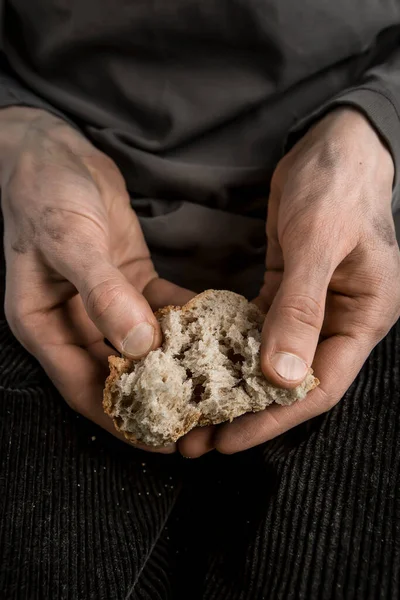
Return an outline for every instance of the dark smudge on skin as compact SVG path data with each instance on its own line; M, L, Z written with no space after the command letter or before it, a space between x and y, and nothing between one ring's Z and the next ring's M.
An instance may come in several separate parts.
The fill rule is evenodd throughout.
M382 218L382 219L375 218L373 221L373 225L374 229L378 236L384 243L390 247L397 245L397 241L394 226L394 224Z
M62 211L54 207L46 206L43 210L41 216L41 221L42 227L46 234L53 240L58 242L62 241L67 233L66 229L62 224Z
M34 220L31 218L27 218L25 221L25 226L18 236L17 240L11 243L12 250L18 254L26 254L33 242L35 238L36 234L36 226Z

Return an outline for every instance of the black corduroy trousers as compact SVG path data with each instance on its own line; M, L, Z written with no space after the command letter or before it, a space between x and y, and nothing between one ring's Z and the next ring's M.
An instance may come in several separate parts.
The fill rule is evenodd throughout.
M220 456L214 452L198 460L145 454L121 443L68 408L34 359L15 341L1 313L0 322L0 600L170 600L193 600L386 599L395 600L400 597L400 327L399 323L373 353L343 401L328 414L295 429L265 445L234 456Z

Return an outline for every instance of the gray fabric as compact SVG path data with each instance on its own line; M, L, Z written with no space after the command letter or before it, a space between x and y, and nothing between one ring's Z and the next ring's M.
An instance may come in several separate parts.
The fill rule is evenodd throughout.
M147 209L148 216L141 216L140 220L144 234L152 251L153 260L158 271L165 277L195 291L201 291L208 288L227 289L240 293L251 299L257 295L263 280L265 253L265 219L245 216L217 210L187 202L178 203L170 212L165 212L171 205L160 200L151 200L142 202L133 202L134 207L140 215Z
M148 2L117 0L43 0L39 3L22 0L0 0L2 62L0 66L0 106L23 104L45 108L67 118L119 164L135 203L151 198L151 209L141 217L145 232L162 274L172 271L172 256L184 271L182 281L192 281L193 258L204 272L205 265L212 266L209 280L240 287L259 275L261 261L261 224L250 219L264 220L271 175L283 152L287 135L302 125L304 131L318 110L328 110L338 102L353 103L366 113L390 146L398 169L400 158L400 42L400 1L368 0L361 2L311 0L306 3L293 0L175 0ZM198 219L191 245L187 242L186 225L193 218ZM234 248L236 259L226 259L226 248ZM237 278L239 261L245 274L242 283ZM246 216L232 222L226 213ZM393 207L400 206L397 187ZM162 220L155 214L163 210Z

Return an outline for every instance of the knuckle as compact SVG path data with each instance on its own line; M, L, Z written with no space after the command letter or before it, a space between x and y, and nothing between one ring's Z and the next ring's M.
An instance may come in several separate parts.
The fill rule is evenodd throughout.
M89 314L96 320L103 318L106 313L107 313L119 304L124 295L124 291L120 282L111 282L110 279L97 284L89 290L85 300L86 307Z
M358 325L360 329L364 329L368 332L372 333L372 337L377 341L381 340L388 332L400 316L400 288L397 284L395 288L385 289L381 289L378 295L371 300L365 312L363 319L358 318Z
M304 295L288 295L279 306L279 312L284 319L285 320L294 322L315 329L319 329L322 323L324 311L323 306L316 300L310 296Z
M393 324L395 319L392 319L392 312L388 313L382 309L381 305L372 305L361 314L354 318L353 323L353 328L357 331L359 336L362 336L366 341L371 340L378 342L385 336Z
M333 408L337 404L339 400L335 394L329 393L324 390L322 386L318 386L318 395L317 404L319 413L327 412Z
M385 315L381 318L376 320L374 326L374 330L377 338L380 340L385 337L391 327L394 323L394 321L391 314L389 315Z

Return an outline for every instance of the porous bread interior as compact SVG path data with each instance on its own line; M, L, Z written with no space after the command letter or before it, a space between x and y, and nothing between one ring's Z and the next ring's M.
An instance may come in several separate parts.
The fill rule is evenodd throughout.
M143 360L132 363L129 372L123 372L112 380L107 412L114 418L117 428L125 433L127 437L149 445L160 446L176 440L197 425L217 424L234 418L247 412L262 410L273 402L287 405L303 397L317 382L310 373L302 385L292 390L278 389L267 382L260 369L260 351L261 333L264 317L257 307L239 295L224 291L208 291L196 297L182 309L174 307L162 310L158 315L164 338L162 347L152 352Z

